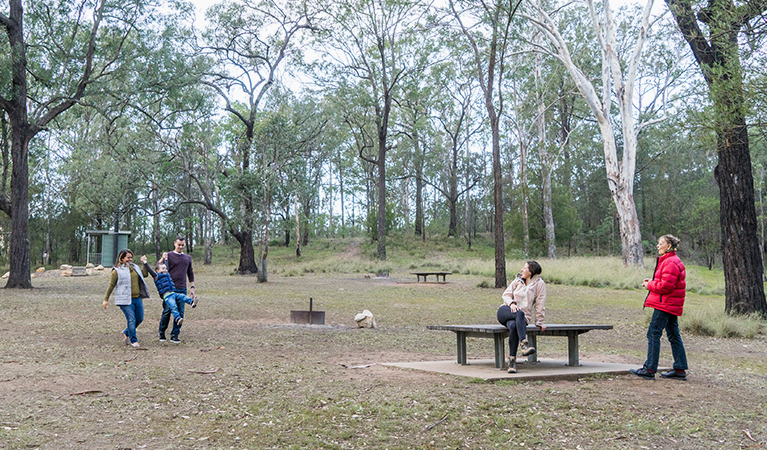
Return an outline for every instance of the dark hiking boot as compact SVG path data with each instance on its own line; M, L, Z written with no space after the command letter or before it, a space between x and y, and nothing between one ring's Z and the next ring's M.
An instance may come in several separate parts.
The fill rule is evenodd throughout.
M631 373L642 378L650 380L655 380L655 372L652 372L643 367L639 369L631 369L630 372Z
M516 362L516 358L512 356L511 355L508 359L508 373L517 373Z
M536 353L536 349L535 348L530 346L527 339L524 339L521 343L521 351L523 356L528 356Z
M682 381L686 381L687 380L686 373L684 370L680 371L675 370L671 370L671 371L661 373L661 377L665 379L673 379Z

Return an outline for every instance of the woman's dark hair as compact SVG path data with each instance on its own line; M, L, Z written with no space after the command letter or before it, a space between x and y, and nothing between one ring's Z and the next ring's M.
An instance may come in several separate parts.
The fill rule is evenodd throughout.
M531 272L531 276L539 275L543 272L541 266L538 262L534 261L527 261L528 268Z
M122 249L118 254L117 259L115 262L114 266L117 267L121 265L123 260L127 254L133 255L134 254L131 250L127 249Z
M665 239L667 243L671 244L671 250L673 251L677 251L677 249L680 243L680 239L670 234L668 234L660 237L659 239Z

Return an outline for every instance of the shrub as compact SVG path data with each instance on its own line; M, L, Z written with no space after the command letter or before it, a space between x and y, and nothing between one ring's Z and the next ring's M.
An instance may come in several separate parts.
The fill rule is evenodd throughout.
M724 338L745 338L752 339L757 335L767 333L767 323L756 314L748 315L728 315L722 310L713 305L708 305L703 307L693 308L688 308L680 319L680 328L687 333L702 336L708 336Z

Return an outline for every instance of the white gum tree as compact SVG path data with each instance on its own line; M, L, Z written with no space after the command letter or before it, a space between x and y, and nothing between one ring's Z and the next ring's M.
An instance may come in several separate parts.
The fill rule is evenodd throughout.
M608 0L604 0L600 10L593 0L586 0L601 53L601 87L596 87L572 58L569 50L568 43L558 30L557 23L538 1L534 0L531 4L534 14L525 16L544 33L552 47L538 46L537 50L558 59L566 68L589 107L598 124L602 137L607 179L609 187L619 218L623 259L624 265L643 267L643 253L640 228L634 197L634 184L638 135L642 128L663 119L657 118L641 123L635 117L637 111L634 106L635 82L644 43L655 20L651 20L652 0L648 0L643 9L641 20L629 61L623 66L618 51L619 45L616 33L616 21ZM611 108L614 101L619 106L620 130L616 129L612 117ZM616 135L621 132L623 147L622 156L619 160Z

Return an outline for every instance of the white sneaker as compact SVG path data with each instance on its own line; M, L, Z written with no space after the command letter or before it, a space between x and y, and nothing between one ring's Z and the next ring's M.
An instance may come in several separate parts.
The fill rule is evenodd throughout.
M130 344L133 348L139 348L140 346L138 342L135 342Z

